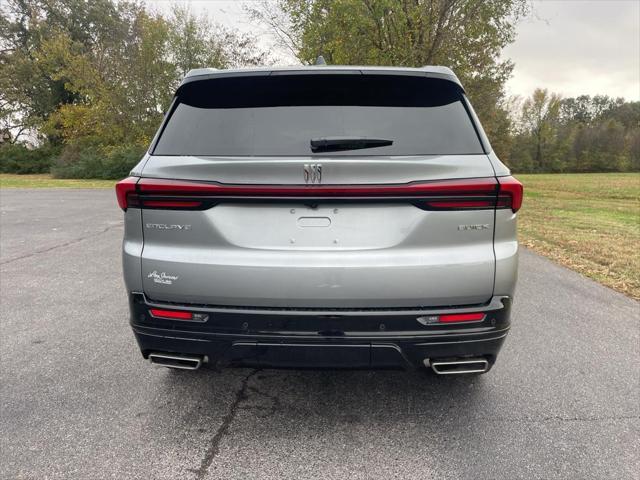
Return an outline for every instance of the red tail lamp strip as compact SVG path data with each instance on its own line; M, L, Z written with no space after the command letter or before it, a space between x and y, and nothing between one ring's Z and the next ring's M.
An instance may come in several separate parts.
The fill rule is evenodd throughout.
M205 208L207 202L221 198L267 198L274 199L297 198L378 199L391 198L408 199L424 208L445 209L512 208L515 212L522 204L522 184L512 177L490 178L480 178L396 184L354 185L236 185L175 180L129 177L115 185L119 206L124 209L130 207L153 208Z
M424 182L418 182L403 184L347 185L238 185L144 178L138 182L138 191L143 194L192 196L197 194L215 197L269 197L273 198L294 197L335 197L339 198L360 197L413 197L437 195L447 196L458 195L483 195L496 193L498 184L495 178L486 178Z

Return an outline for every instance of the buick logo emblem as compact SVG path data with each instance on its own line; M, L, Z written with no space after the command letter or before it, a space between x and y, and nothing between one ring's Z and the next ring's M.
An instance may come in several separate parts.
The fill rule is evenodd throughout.
M303 172L304 176L304 180L306 184L317 184L321 183L322 177L322 164L304 164L304 168Z

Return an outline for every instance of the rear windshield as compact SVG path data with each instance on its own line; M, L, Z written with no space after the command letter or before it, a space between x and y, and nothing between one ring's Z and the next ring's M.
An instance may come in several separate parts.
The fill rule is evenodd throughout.
M329 155L363 156L461 154L481 154L483 149L466 108L461 88L449 81L415 76L384 75L326 74L322 75L283 75L234 77L197 81L183 85L179 91L174 108L155 146L153 155L236 156L316 156ZM310 140L327 138L388 139L391 144L331 152L312 153Z

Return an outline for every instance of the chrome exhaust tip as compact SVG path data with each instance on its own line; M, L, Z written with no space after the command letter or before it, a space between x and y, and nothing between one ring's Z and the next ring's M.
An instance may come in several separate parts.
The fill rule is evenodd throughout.
M170 368L188 370L197 370L207 360L205 356L198 356L155 352L149 354L148 357L150 363Z
M470 358L466 359L444 360L432 360L428 362L425 359L425 366L427 362L434 372L439 375L453 375L460 374L483 373L487 372L489 369L489 362L483 358Z

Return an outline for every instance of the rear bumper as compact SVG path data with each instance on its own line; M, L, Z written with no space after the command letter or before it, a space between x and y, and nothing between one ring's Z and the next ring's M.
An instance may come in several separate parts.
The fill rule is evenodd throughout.
M209 363L278 368L404 368L425 366L425 359L443 359L455 357L483 357L493 364L509 330L511 300L507 297L495 297L488 304L463 308L446 308L411 310L386 309L356 310L260 310L237 308L157 304L147 299L141 294L134 294L130 296L131 323L136 339L145 358L152 352L164 352L207 356ZM151 307L170 309L186 309L208 314L209 318L205 323L162 320L151 317L148 312ZM485 312L484 321L465 324L421 324L416 318L438 314L471 312Z

